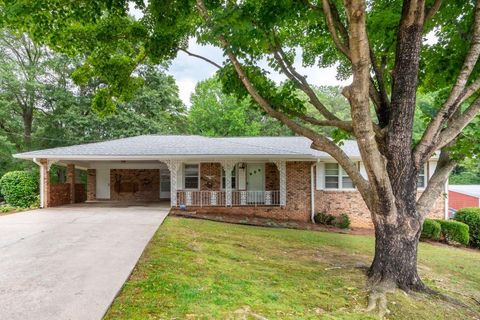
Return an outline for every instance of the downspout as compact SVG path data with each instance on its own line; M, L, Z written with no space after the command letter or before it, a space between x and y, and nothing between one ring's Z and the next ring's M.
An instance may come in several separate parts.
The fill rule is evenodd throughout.
M40 208L44 208L44 172L43 165L37 158L33 158L33 162L37 164L40 168L40 183L39 187L40 191Z
M315 218L314 220L315 212L315 181L314 168L315 168L317 164L315 163L313 164L312 164L310 169L311 173L311 222L315 224Z
M448 177L446 183L445 181L444 190L444 219L447 220L449 219L449 200L448 183Z

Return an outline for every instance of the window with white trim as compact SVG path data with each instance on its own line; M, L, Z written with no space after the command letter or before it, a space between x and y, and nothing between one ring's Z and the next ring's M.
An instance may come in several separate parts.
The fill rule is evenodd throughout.
M328 189L338 189L339 187L339 167L337 163L325 163L325 188Z
M199 187L199 164L185 164L184 167L184 188L187 189L198 189Z
M417 188L425 188L426 184L426 173L425 166L422 166L418 174L417 183Z
M231 174L231 187L232 189L236 189L236 166L234 166L234 167ZM225 189L226 183L226 173L224 169L222 167L221 178L221 188L224 189Z
M348 175L342 168L338 163L325 163L325 181L324 185L326 189L351 189L355 188L352 179Z

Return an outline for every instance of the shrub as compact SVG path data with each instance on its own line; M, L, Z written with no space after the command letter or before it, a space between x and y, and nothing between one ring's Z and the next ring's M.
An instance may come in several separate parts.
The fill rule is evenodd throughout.
M348 229L350 226L350 220L348 215L344 213L342 213L342 214L335 218L335 219L333 222L333 224L337 227L344 229Z
M7 203L12 206L25 208L30 206L36 202L39 183L37 175L26 171L13 171L5 174L0 180L0 186L1 192L4 196Z
M450 220L436 220L441 226L441 236L447 243L454 242L466 245L469 243L469 226L461 222Z
M475 247L480 248L480 208L465 208L457 211L455 215L454 220L467 224L469 227L470 242L469 243L470 245Z
M1 206L0 207L0 213L6 213L16 210L16 208L9 205L3 205Z
M440 239L441 231L441 227L440 223L434 220L430 219L425 219L422 229L421 238L424 239L438 240Z
M321 212L320 212L315 215L314 219L316 223L327 225L331 225L335 219L335 216L332 215L327 213Z

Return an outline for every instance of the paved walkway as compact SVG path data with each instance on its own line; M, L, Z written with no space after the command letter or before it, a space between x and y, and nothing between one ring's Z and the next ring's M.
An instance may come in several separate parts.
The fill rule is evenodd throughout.
M18 319L27 320L100 319L106 311L134 267L144 248L168 213L168 208L157 205L143 206L72 205L68 206L24 212L0 217L0 319Z

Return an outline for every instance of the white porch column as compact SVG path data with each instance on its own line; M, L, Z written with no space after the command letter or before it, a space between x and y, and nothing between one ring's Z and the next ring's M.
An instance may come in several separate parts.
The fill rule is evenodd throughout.
M177 205L177 179L178 169L180 168L181 162L182 161L176 160L167 160L163 161L165 162L170 172L170 182L171 188L170 193L171 203L171 207L176 207Z
M285 161L275 160L277 161L273 161L277 167L277 168L279 172L279 180L280 188L279 193L280 191L280 206L285 207L286 205L287 192L286 189L286 161Z
M231 185L232 172L237 161L233 160L225 160L220 162L223 169L224 169L225 173L225 189L226 195L225 200L227 208L228 207L232 206L232 183Z

